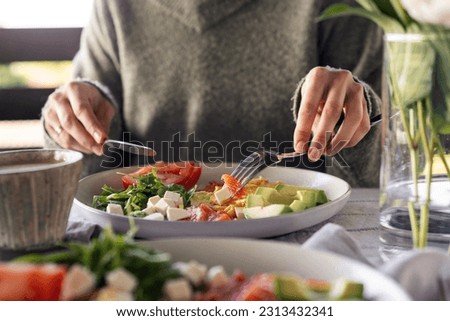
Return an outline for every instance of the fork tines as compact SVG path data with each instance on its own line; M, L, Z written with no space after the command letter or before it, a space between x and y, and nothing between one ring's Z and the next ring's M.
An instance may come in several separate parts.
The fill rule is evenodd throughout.
M234 177L239 181L242 187L248 183L254 176L264 168L272 164L277 162L278 158L272 159L275 154L263 150L259 150L254 152L245 158L235 169L231 174Z

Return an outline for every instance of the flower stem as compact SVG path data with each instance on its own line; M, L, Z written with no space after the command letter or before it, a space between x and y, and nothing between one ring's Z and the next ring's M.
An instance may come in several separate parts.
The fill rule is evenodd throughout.
M429 104L429 99L425 99L417 102L418 114L418 122L421 141L425 158L425 173L426 193L424 203L420 206L419 242L418 247L422 248L426 247L427 243L427 239L429 218L429 206L431 199L431 187L433 163L433 143L434 139L431 139L431 145L426 130L426 119L424 116L425 112L427 115L431 112ZM425 110L423 109L425 104Z
M413 128L414 128L414 113L410 113L409 122L406 116L405 110L408 108L401 106L399 109L400 113L401 121L403 125L406 137L406 140L410 154L411 164L411 169L412 179L414 183L414 196L416 201L418 197L418 177L419 171L418 166L417 145L414 141L413 137L415 136Z
M415 202L409 200L408 205L408 210L411 228L413 244L414 249L419 247L419 234L418 225L415 208Z

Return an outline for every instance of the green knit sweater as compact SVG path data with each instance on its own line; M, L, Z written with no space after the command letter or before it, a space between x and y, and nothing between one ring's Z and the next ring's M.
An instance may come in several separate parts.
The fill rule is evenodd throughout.
M238 161L259 143L268 148L292 148L292 137L295 124L292 115L292 98L299 82L311 68L319 65L347 69L377 92L380 88L382 41L382 34L378 28L366 20L354 17L339 18L317 23L316 18L324 8L332 3L353 1L311 0L97 0L90 21L83 33L80 50L75 59L75 76L98 82L116 104L118 112L110 133L113 138L127 138L155 146L160 158L167 160L185 159ZM353 186L378 186L380 161L379 130L374 128L358 146L340 153L334 160L327 161L326 171L347 180ZM90 156L85 159L89 172L100 170L101 157ZM370 102L372 116L380 112L375 93L367 89L367 96ZM46 136L48 144L53 144Z

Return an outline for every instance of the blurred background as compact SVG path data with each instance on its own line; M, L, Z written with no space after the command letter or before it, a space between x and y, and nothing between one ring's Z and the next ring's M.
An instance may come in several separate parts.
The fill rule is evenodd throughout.
M23 148L38 148L43 146L42 134L39 122L40 112L48 96L55 88L69 80L71 73L71 61L78 49L81 31L89 19L93 0L0 0L0 150Z

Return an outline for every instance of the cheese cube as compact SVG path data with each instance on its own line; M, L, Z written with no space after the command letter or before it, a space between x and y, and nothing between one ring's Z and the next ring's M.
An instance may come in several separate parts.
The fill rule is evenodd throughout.
M218 266L214 266L210 268L207 274L207 279L211 287L220 287L225 285L229 282L229 278L223 266L219 265Z
M205 279L207 271L207 266L199 263L197 261L191 260L185 267L185 269L183 275L188 279L196 286L198 286L202 284Z
M137 285L137 280L135 276L126 270L122 268L118 268L110 272L106 275L106 282L108 286L118 290L122 292L133 292Z
M157 195L154 196L149 198L147 203L147 207L154 207L161 198Z
M163 214L162 214L158 212L154 213L148 215L144 217L144 219L158 221L164 221L164 217Z
M177 262L173 264L173 268L177 270L187 279L194 285L197 286L201 285L206 280L207 266L199 263L194 260L187 263L185 262Z
M178 279L174 279L166 281L164 285L163 290L168 299L174 301L184 301L191 300L193 293L192 289L188 281L182 277Z
M214 193L214 195L219 205L222 205L222 203L229 199L233 196L231 192L227 186L223 186L221 189Z
M148 214L152 214L156 212L156 210L154 206L150 206L146 208L141 211L144 212Z
M176 207L175 203L172 200L163 198L159 200L154 207L155 207L156 211L164 215L166 215L168 207Z
M95 275L89 270L85 267L78 264L74 264L68 271L66 275L62 284L60 300L73 300L87 295L94 290L96 282Z
M180 194L175 192L170 191L166 191L163 197L163 198L168 199L169 199L173 200L177 207L179 207L179 205L183 204L182 198Z
M244 207L235 207L235 213L237 218L240 219L245 219L244 211Z
M107 205L106 210L107 213L115 214L119 214L123 215L124 214L121 206L122 205L111 203Z
M184 209L169 207L171 208L167 208L167 219L170 221L177 221L186 218L190 217L190 213L186 210Z
M128 292L123 292L112 287L108 286L101 288L97 293L97 294L95 298L96 301L133 301L134 299L132 293Z

